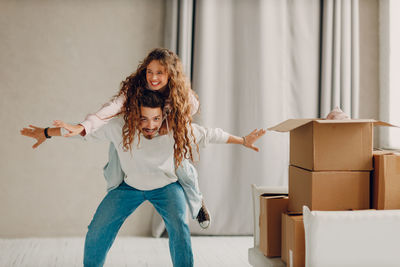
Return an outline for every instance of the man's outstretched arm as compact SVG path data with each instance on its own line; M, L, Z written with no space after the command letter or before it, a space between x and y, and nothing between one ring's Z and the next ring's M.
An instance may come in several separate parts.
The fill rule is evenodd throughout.
M236 136L226 132L219 128L208 128L192 123L193 131L196 139L195 141L199 146L204 147L210 143L219 144L239 144L258 152L259 148L255 147L254 143L267 132L263 129L258 130L258 129L253 130L252 132L245 136L241 137Z
M267 132L263 129L257 130L259 129L255 129L249 134L245 136L241 137L230 135L227 141L228 144L239 144L243 145L248 148L252 149L258 152L259 150L259 148L254 146L254 143Z
M42 128L31 125L28 126L31 128L24 128L20 131L21 135L22 135L36 139L37 142L32 146L33 149L37 148L41 144L46 141L45 130L45 128ZM61 131L60 127L57 127L53 128L47 128L47 134L49 137L56 136L61 136Z
M31 148L36 148L44 142L46 141L46 132L49 139L51 136L64 136L72 131L67 127L72 124L68 124L62 121L57 121L57 127L49 128L43 128L31 125L28 126L32 128L24 128L20 131L21 135L22 135L36 139L38 141ZM84 136L77 135L76 138L79 138L83 140L95 140L106 141L104 140L110 141L108 132L108 128L109 127L105 126L89 135L87 134Z

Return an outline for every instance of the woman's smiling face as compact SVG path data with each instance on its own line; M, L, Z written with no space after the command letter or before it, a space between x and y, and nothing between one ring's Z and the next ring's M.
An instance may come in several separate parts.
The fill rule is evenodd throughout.
M146 69L146 78L149 89L157 91L163 88L167 85L168 81L168 74L164 66L160 64L161 63L157 60L152 60L148 65Z

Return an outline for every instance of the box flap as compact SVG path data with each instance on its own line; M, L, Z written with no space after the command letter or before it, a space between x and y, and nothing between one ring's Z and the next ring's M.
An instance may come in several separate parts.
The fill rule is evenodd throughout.
M353 119L337 120L319 119L314 120L318 123L327 123L331 124L352 123L366 123L370 122L374 123L377 121L373 119Z
M334 120L320 119L316 119L318 120L314 120L318 123L332 123L330 124L337 123L363 123L372 122L374 126L383 126L394 127L398 127L398 126L385 122L372 119L359 119L341 120Z
M396 127L400 127L392 124L390 124L386 122L380 121L376 121L376 119L374 122L374 126L381 126Z
M288 194L277 194L265 193L261 195L260 196L260 197L265 198L271 199L276 198L287 198L288 196Z
M400 151L398 150L386 150L378 149L374 149L373 152L374 157L375 155L379 156L380 155L400 155Z
M275 126L268 128L268 130L272 131L283 132L287 132L313 121L317 119L289 119Z
M279 124L272 127L268 128L269 131L286 132L288 132L306 124L310 122L314 121L318 123L329 124L333 124L354 123L367 123L369 122L374 124L374 126L400 127L386 122L385 122L372 119L358 119L338 120L334 120L320 119L314 118L316 119L289 119Z

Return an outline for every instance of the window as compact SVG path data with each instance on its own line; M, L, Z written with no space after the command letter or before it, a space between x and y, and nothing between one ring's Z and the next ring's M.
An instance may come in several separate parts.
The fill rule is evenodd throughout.
M400 126L400 25L400 1L396 0L379 0L380 16L380 27L379 31L380 35L379 47L380 51L380 106L380 119L391 123ZM396 149L400 149L400 128L388 127L381 127L379 134L380 144L381 148Z

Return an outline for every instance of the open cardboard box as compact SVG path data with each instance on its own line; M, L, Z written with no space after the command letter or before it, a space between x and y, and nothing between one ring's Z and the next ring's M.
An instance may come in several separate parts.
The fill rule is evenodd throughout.
M290 165L292 165L314 171L333 171L338 170L342 171L363 170L372 170L373 130L373 126L395 126L388 123L371 119L357 120L337 120L315 119L289 119L267 130L282 132L290 132Z
M372 177L372 188L371 192L372 202L372 207L376 209L400 209L400 153L394 153L391 151L374 151L374 169Z
M296 213L286 212L282 214L282 259L286 264L287 267L301 267L305 266L305 234L302 213Z
M264 194L260 196L260 215L259 219L260 235L260 249L265 256L270 257L276 257L281 256L281 218L282 213L287 211L288 199L287 195L268 194Z

